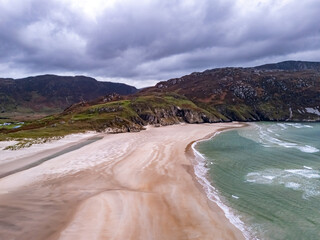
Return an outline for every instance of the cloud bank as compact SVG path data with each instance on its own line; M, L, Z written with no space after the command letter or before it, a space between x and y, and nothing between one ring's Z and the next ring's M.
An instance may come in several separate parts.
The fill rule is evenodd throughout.
M121 81L141 87L154 84L155 82L210 68L229 66L250 66L270 62L286 60L302 60L319 61L320 45L320 1L316 0L194 0L143 0L139 1L125 0L86 0L0 0L0 77L20 77L45 73L89 75L101 80Z

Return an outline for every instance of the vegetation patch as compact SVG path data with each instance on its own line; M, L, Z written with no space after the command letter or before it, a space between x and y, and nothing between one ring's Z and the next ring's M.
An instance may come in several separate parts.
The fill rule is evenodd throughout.
M55 140L61 139L63 137L59 136L61 137L54 136L56 137L45 138L41 138L33 139L32 138L28 139L23 139L19 141L15 144L7 147L3 149L5 150L17 150L22 148L26 148L30 147L34 144L41 144Z

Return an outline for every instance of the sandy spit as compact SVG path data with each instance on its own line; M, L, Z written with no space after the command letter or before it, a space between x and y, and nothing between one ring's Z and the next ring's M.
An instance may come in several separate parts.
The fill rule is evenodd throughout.
M184 124L157 128L150 127L148 130L137 133L128 133L112 135L106 134L103 139L45 162L38 166L10 175L0 180L0 239L61 239L65 240L124 239L197 239L201 240L208 239L244 239L242 233L229 222L220 208L208 200L206 195L195 179L189 153L185 151L190 142L201 139L219 130L232 127L241 127L236 123L220 123L195 125Z

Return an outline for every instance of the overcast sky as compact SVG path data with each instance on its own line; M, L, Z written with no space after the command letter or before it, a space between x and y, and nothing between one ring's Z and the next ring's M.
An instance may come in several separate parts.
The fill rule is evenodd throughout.
M66 75L88 75L98 79L126 83L140 87L152 85L159 81L181 76L196 71L227 66L250 66L286 60L299 60L320 61L320 0L314 0L115 0L0 0L0 77L11 77L16 78L47 73Z

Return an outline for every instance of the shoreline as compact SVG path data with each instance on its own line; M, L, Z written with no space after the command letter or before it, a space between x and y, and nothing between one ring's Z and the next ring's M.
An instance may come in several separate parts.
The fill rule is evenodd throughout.
M196 125L186 124L175 125L158 128L151 127L142 132L111 135L105 135L103 139L71 152L59 156L30 169L11 175L0 180L0 202L3 206L0 212L6 219L5 225L0 224L1 236L5 238L34 239L104 239L108 238L121 239L244 239L243 233L228 220L220 207L209 200L195 177L194 167L187 152L188 145L198 139L206 138L209 132L216 132L226 128L234 128L244 125L237 123L197 124ZM19 226L19 230L8 227L14 224ZM23 219L30 219L26 223Z
M227 131L234 130L240 127L231 127L222 129L212 134L210 134L206 137L190 143L187 147L187 151L192 151L193 155L192 161L194 168L194 176L200 185L201 189L207 197L209 201L210 201L214 204L218 205L220 209L224 212L225 217L238 229L240 230L246 239L252 239L251 233L247 230L245 225L238 216L233 213L231 208L224 203L220 198L219 194L216 190L211 181L208 175L209 168L206 166L207 160L204 155L203 155L196 149L196 145L204 141L208 141L214 138L218 135ZM249 123L240 123L242 124L241 128L249 126Z

